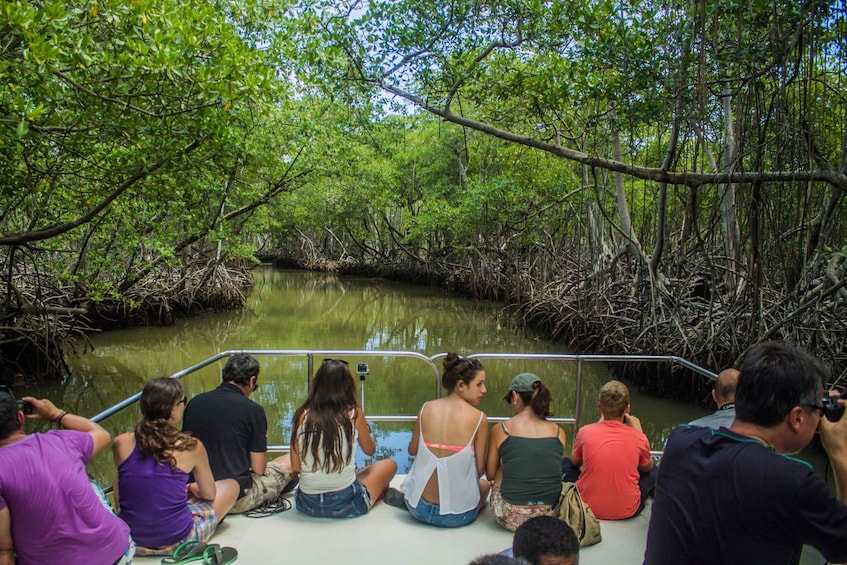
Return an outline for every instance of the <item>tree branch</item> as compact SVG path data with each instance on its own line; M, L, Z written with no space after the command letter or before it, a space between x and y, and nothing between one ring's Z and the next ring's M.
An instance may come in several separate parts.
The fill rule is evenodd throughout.
M567 147L500 129L490 124L454 114L450 111L442 109L411 93L380 79L379 85L382 89L407 100L421 108L447 121L511 142L538 149L568 160L592 167L625 174L644 180L693 187L732 183L750 184L756 182L824 182L847 190L847 175L834 169L822 169L786 171L736 172L699 173L688 171L667 171L660 168L631 165L618 161L591 155Z
M131 186L173 160L192 151L201 145L202 140L195 140L176 154L159 160L150 165L140 167L135 173L125 180L101 202L85 214L72 221L47 227L40 230L7 234L0 238L0 245L24 245L36 241L46 240L60 235L89 222L125 192Z

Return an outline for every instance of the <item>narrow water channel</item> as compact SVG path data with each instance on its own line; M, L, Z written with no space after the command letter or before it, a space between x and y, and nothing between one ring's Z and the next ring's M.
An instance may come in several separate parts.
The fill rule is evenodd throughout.
M182 320L170 328L136 328L99 334L91 338L94 349L70 360L73 374L64 381L19 392L47 397L66 410L91 417L140 390L151 377L171 375L221 351L240 349L343 350L387 350L414 351L428 356L453 350L463 354L490 352L573 353L563 347L516 328L496 303L463 299L437 289L364 278L340 277L330 274L275 270L265 267L256 270L256 287L245 309ZM363 384L366 414L415 414L423 402L433 397L436 382L431 367L414 359L350 356L349 363L368 362L370 371ZM287 444L292 413L306 395L307 377L306 357L261 357L260 387L252 398L265 407L269 420L268 443ZM574 416L576 365L570 362L483 360L487 373L488 392L480 408L491 416L509 416L507 404L501 399L513 375L529 370L541 376L554 393L554 413L558 416ZM670 430L679 422L686 422L708 411L694 406L640 395L632 390L632 411L642 419L645 431L654 449L661 449ZM394 457L403 473L409 465L406 449L411 431L411 423L379 423L374 426L378 448L376 457ZM601 385L610 378L604 364L586 365L583 372L584 422L597 419L596 396ZM182 383L190 397L219 385L222 361L187 376ZM102 423L113 434L130 430L140 415L136 404ZM110 453L103 453L92 464L91 471L101 482L110 482L114 472ZM568 430L569 450L573 430Z

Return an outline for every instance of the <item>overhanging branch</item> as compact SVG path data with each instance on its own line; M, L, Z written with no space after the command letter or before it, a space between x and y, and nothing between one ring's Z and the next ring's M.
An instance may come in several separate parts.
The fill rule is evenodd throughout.
M733 183L746 184L757 182L824 182L847 190L847 175L836 170L832 167L791 171L731 172L702 173L687 171L669 171L658 168L633 165L614 160L591 155L560 145L500 129L490 124L454 114L449 109L436 106L417 96L381 79L378 83L382 89L411 102L417 106L447 121L511 142L538 149L568 160L599 169L622 173L635 178L663 183L693 187Z

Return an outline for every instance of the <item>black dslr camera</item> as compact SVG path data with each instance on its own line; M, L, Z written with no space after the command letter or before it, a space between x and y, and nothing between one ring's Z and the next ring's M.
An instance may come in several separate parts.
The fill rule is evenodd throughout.
M822 404L825 416L829 421L834 422L839 421L844 412L844 407L838 403L838 398L834 397L826 397L822 399Z

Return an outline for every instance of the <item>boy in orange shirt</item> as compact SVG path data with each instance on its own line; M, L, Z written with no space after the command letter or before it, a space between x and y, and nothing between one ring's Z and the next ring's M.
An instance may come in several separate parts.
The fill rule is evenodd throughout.
M613 379L600 389L598 407L602 415L600 421L580 428L575 439L571 459L563 459L563 481L575 481L585 503L589 505L598 519L613 520L630 518L637 515L643 510L647 497L655 485L655 471L649 445L638 418L630 414L629 394L626 385Z

